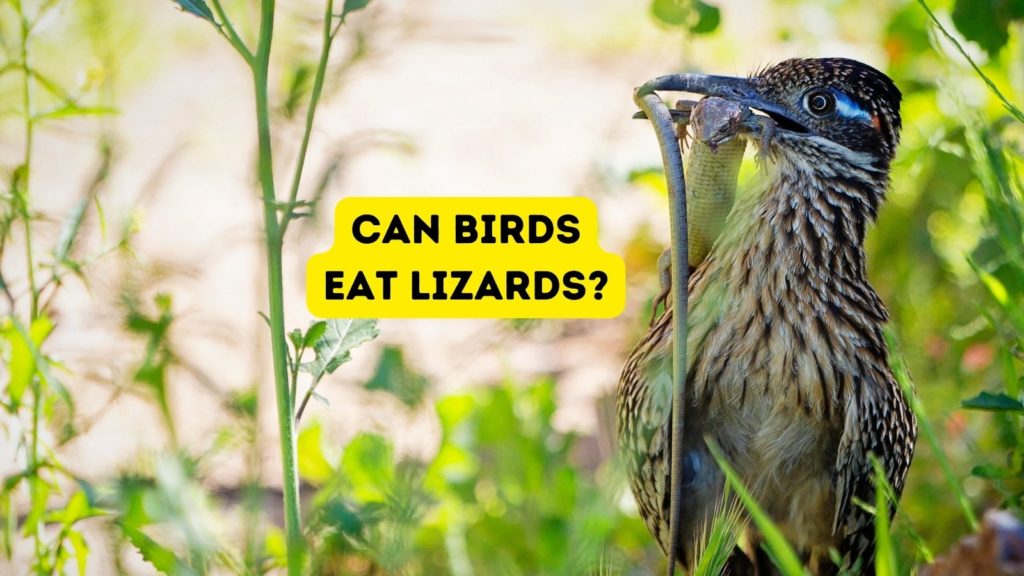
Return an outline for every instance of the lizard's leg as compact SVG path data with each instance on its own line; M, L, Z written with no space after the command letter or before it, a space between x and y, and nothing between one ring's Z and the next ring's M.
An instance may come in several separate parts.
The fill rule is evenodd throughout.
M774 137L777 126L776 122L769 117L754 115L749 120L754 130L760 133L759 138L757 156L758 162L763 165L768 156L770 146Z
M685 149L688 142L688 130L690 113L697 103L696 101L688 100L680 100L675 103L675 110L680 112L678 115L673 115L676 125L676 130L681 150Z

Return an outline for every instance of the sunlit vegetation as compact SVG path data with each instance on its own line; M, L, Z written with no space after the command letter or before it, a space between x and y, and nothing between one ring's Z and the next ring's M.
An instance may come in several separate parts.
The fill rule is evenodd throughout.
M296 230L325 217L319 202L352 150L382 144L407 149L409 144L392 134L362 135L303 172L307 145L316 136L317 106L360 72L375 37L358 22L374 8L365 0L281 3L271 1L168 0L167 18L178 28L224 41L251 74L255 92L236 95L254 108L260 146L248 150L252 134L239 135L238 153L252 155L251 201L263 218L265 323L258 335L275 354L274 397L253 386L229 390L210 386L219 431L202 447L180 442L181 413L170 400L180 374L196 370L184 351L178 294L147 291L133 274L135 236L145 220L104 211L110 172L121 150L108 120L117 115L122 39L137 32L114 0L75 2L4 0L0 3L0 251L0 440L7 461L0 463L0 565L27 574L92 574L99 554L114 572L180 574L663 574L664 562L637 513L612 449L596 461L593 446L615 435L611 419L601 439L557 429L559 376L483 383L469 391L440 393L409 361L409 351L386 340L361 392L388 405L365 408L403 417L414 413L435 422L438 438L429 454L400 455L386 430L363 431L344 443L328 437L314 413L332 410L320 393L363 345L382 335L375 321L322 320L300 328L284 314L280 260ZM1024 8L1015 1L854 0L772 0L771 9L829 21L826 31L806 27L809 18L780 19L777 40L823 55L837 37L850 44L870 45L903 92L903 139L886 205L868 239L870 276L890 309L894 363L908 390L912 381L923 431L897 516L877 526L879 574L911 574L978 529L983 513L995 507L1024 514L1024 115L1021 111ZM102 379L86 370L72 370L61 358L62 298L69 284L116 292L122 335L130 354L103 383L108 404L127 394L153 405L168 448L143 454L129 467L86 478L65 464L69 447L96 422L79 414L81 382ZM742 53L745 39L723 37L730 11L713 0L656 0L634 7L689 47L734 45ZM40 174L61 169L62 158L44 152L35 140L41 127L58 126L95 141L96 167L77 189L37 190ZM708 534L700 574L715 574L747 518L728 505ZM734 478L731 489L767 539L765 547L786 574L803 571L790 548ZM639 228L624 255L630 271L653 271L662 247ZM655 166L639 166L615 183L638 195L664 195ZM646 320L646 309L630 319L633 328L616 335L623 358ZM126 270L120 279L94 281L93 266L114 259ZM240 471L230 487L213 481L215 469L230 458ZM285 465L270 479L260 463L267 453L282 454ZM505 339L537 329L538 321L502 324ZM276 407L272 438L259 418L261 404ZM42 211L40 199L60 196L65 212ZM881 484L871 508L885 507L892 491ZM746 184L759 174L751 161L741 175ZM286 63L270 57L271 47L290 53ZM267 25L276 16L281 25L275 42ZM671 61L665 71L694 63ZM772 55L750 58L753 67Z

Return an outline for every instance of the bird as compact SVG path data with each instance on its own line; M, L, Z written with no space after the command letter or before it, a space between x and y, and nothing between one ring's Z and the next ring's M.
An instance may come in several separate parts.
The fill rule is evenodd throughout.
M713 441L813 574L834 574L840 569L830 552L838 552L846 572L873 573L875 520L859 502L875 503L872 456L878 459L898 499L912 460L917 434L917 421L891 368L884 332L889 312L867 278L864 238L887 194L891 165L899 143L901 93L889 76L866 64L846 58L794 58L762 69L744 78L691 73L662 76L646 84L641 90L672 90L720 97L741 103L776 125L769 140L742 131L738 136L765 148L754 188L736 201L709 253L689 277L685 418L681 489L681 543L675 554L684 569L691 569L699 554L697 539L723 499L724 476L708 449L706 439ZM669 540L673 310L678 303L670 302L629 354L616 391L617 434L620 453L640 515L664 553L668 554ZM757 547L752 554L732 554L729 573L773 574L766 554ZM750 540L756 545L760 534L748 527Z

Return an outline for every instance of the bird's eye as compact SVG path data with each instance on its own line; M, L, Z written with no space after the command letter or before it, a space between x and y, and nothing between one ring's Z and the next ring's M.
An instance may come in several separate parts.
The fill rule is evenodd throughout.
M808 94L805 98L805 106L810 113L820 116L828 113L834 110L836 102L833 94L826 91L816 91Z

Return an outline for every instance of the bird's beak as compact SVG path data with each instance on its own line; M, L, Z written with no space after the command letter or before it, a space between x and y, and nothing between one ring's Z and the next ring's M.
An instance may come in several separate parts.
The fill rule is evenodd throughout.
M749 108L760 111L775 119L781 128L799 132L808 132L809 130L803 123L784 107L763 97L758 91L755 83L756 79L688 73L661 76L649 81L637 89L637 94L641 96L658 91L677 91L719 97L739 103Z

